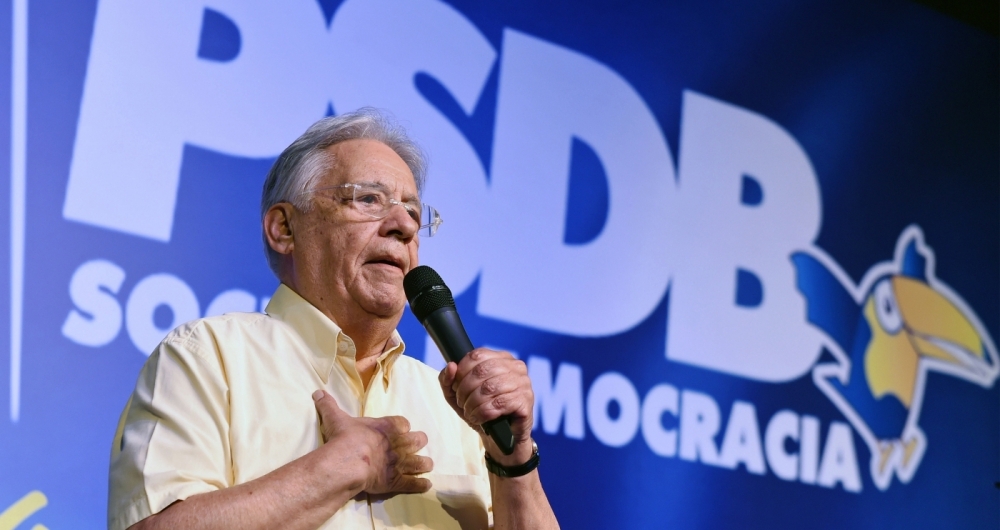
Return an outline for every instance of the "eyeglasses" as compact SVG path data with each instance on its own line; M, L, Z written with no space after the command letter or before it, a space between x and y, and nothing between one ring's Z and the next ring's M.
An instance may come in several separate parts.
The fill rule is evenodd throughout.
M302 195L328 191L334 191L335 198L343 203L349 203L352 210L374 219L382 219L388 216L391 209L395 204L401 206L418 225L418 233L428 237L435 235L443 220L438 212L434 207L422 203L417 199L410 201L399 201L390 197L388 190L381 186L373 184L348 183L335 186L316 188L303 192Z

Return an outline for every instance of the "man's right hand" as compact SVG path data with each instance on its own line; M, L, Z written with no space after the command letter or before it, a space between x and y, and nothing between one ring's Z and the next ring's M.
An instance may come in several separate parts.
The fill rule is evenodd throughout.
M430 480L416 476L433 470L433 463L431 458L415 454L428 442L425 432L411 431L409 421L399 415L379 418L355 418L343 411L331 395L322 390L318 390L312 395L320 418L324 443L336 442L349 450L352 458L363 463L365 470L364 484L360 490L373 494L410 493L420 493L428 491L431 486Z

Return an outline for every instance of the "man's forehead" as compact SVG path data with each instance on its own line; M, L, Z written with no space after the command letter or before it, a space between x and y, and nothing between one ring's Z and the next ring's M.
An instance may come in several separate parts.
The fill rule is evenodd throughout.
M321 177L320 185L335 185L351 183L371 185L407 196L416 197L416 183L411 171L403 159L388 146L376 140L368 139L357 139L338 143L327 148L328 153L333 157L330 170Z

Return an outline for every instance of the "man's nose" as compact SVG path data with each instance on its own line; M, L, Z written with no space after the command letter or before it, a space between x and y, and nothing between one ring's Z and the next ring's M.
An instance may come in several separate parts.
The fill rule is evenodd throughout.
M390 236L395 232L405 239L412 238L417 232L419 228L419 222L414 219L406 207L400 201L392 201L390 208L387 215L382 221L382 231L386 232L382 235Z

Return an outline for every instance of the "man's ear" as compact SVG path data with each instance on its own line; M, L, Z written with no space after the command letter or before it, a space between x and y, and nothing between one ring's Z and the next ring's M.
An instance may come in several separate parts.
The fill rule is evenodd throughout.
M294 214L294 209L291 204L282 202L271 206L264 215L263 224L264 233L267 239L268 245L277 253L285 255L291 254L294 248L294 239L291 226L291 219Z

